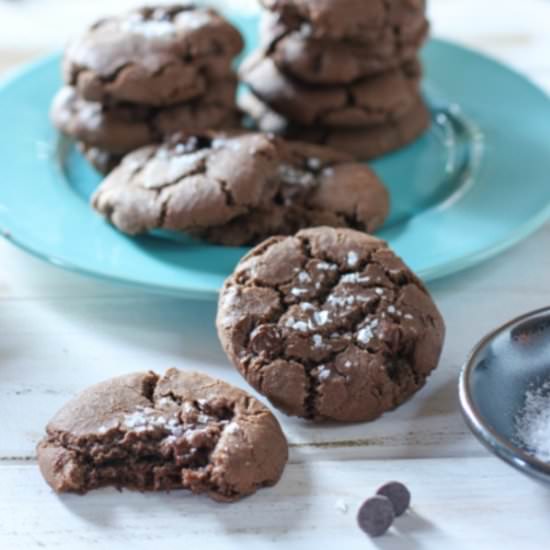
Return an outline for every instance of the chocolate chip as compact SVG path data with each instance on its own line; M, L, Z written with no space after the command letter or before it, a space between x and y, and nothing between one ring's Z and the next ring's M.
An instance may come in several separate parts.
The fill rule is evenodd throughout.
M385 534L394 521L395 515L393 506L390 500L386 496L377 495L366 500L359 509L357 520L360 528L366 533L372 537L377 537Z
M270 359L276 357L282 349L282 342L280 333L276 325L269 325L265 324L259 326L251 333L250 340L250 346L254 353L263 357Z
M378 489L377 494L385 497L390 500L396 517L400 516L410 507L411 496L410 492L406 486L399 482L394 481L387 483Z

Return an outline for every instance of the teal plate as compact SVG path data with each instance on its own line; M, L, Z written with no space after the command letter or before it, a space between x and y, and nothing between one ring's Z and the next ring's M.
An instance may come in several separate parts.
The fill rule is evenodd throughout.
M527 236L550 217L550 102L547 96L523 77L484 56L446 42L433 39L423 51L427 77L424 90L434 116L431 130L414 144L374 162L373 167L390 188L393 212L380 234L424 280L430 280L462 270L492 256ZM47 115L51 99L60 86L59 57L54 55L27 67L0 86L0 116L4 130L0 137L0 158L4 182L0 187L0 229L5 237L28 252L67 269L156 291L198 298L215 298L224 279L247 250L214 246L186 238L158 235L130 238L116 231L91 210L87 200L100 179L69 142L64 142L52 128ZM255 19L235 18L247 36L249 49L255 45Z

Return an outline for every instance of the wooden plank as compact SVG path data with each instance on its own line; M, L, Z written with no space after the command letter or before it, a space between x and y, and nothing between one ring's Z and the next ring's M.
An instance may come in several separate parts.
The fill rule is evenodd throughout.
M144 296L140 298L100 299L61 299L40 301L6 301L2 303L3 314L0 318L0 334L4 335L0 348L2 367L0 371L0 410L17 417L19 422L5 426L0 443L0 457L30 457L47 420L64 402L81 389L100 380L131 371L153 369L161 372L171 366L202 371L246 388L246 383L229 364L218 343L214 327L215 303L196 303ZM339 445L354 455L360 445L370 457L381 453L391 456L402 456L407 453L426 455L433 453L460 453L468 449L478 450L477 444L463 445L470 436L457 413L456 380L459 362L446 360L443 368L419 397L378 422L367 425L313 426L297 419L280 418L291 442L300 445L300 456L320 446L331 452ZM340 444L325 446L327 442Z
M493 458L475 459L470 458L408 461L357 461L346 465L333 461L288 466L280 484L235 504L217 504L204 497L181 493L147 495L109 490L96 491L85 496L55 496L41 479L35 465L0 466L0 548L12 550L29 550L41 548L74 549L143 549L155 546L165 549L187 547L237 549L248 547L256 549L285 548L407 549L486 550L509 548L512 539L515 548L539 550L546 546L541 542L549 532L548 517L550 503L547 491ZM391 531L383 538L371 540L356 527L355 518L357 507L383 483L397 478L408 485L413 495L413 507L409 513L396 521ZM348 507L347 513L337 510L343 503Z

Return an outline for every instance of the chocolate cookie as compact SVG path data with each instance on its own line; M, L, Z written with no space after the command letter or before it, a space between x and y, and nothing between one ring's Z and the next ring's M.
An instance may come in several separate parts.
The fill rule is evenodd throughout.
M277 151L270 137L260 134L237 135L233 136L213 133L206 133L198 135L183 135L164 145L145 147L127 155L119 166L109 174L92 198L93 207L123 232L135 234L157 229L184 231L209 227L224 224L258 206L276 183L278 159Z
M64 62L64 75L67 85L74 86L84 99L97 102L122 101L158 106L170 105L186 101L204 94L213 81L218 81L230 74L232 60L242 50L243 42L239 31L212 9L181 4L182 5L148 7L132 11L122 16L103 19L94 24L84 35L70 44L66 52Z
M278 28L279 22L271 23L272 19L268 17L264 24L265 32L264 37L266 55L271 58L282 72L306 83L326 85L337 85L348 84L359 79L396 68L408 61L414 60L428 33L428 25L427 21L411 36L404 37L393 26L381 31L381 36L371 44L340 40L324 40L312 37L302 28L295 30Z
M263 57L261 54L248 59L241 72L244 82L248 84L255 95L277 112L295 123L307 126L318 125L329 127L354 128L385 123L397 119L410 109L418 96L420 69L419 64L415 63L344 86L319 87L304 84L283 74L270 57Z
M212 242L234 246L254 243L273 234L291 234L301 228L319 224L360 228L370 232L382 225L388 213L388 193L375 174L367 166L352 162L349 156L327 148L298 143L287 143L280 139L260 134L247 134L228 138L218 137L209 141L207 136L195 136L193 143L204 146L195 150L187 142L178 144L185 149L180 156L175 148L143 149L126 157L121 166L110 175L100 187L93 199L93 206L122 231L132 234L155 229L186 231ZM257 155L249 156L251 149Z
M325 145L353 156L357 160L367 161L389 153L411 143L423 134L431 126L431 115L422 98L418 97L412 108L400 118L387 123L363 128L351 129L312 127L301 127L290 123L283 117L270 109L251 94L241 96L239 103L240 107L250 117L248 123L249 127L280 135L286 138Z
M295 142L284 142L278 139L277 146L280 158L278 191L259 207L221 226L213 227L197 233L199 237L216 243L233 246L257 243L273 235L290 235L303 228L321 225L335 227L351 227L371 232L380 227L386 218L389 208L388 192L373 171L365 165L352 162L350 157L326 148Z
M82 493L105 486L151 491L188 489L195 493L206 493L215 500L232 501L255 492L258 488L275 484L280 478L287 459L287 443L278 423L270 411L245 392L206 375L170 369L161 377L152 372L131 374L109 380L91 387L63 407L47 425L47 436L38 444L38 462L44 478L55 491Z
M401 34L405 35L416 30L423 25L426 8L426 0L268 0L260 0L263 6L279 15L287 27L305 26L303 31L318 39L347 40L353 40L359 42L373 42L379 39L382 32L389 27L397 28Z
M401 404L422 387L439 360L444 338L444 321L425 287L403 262L381 241L364 233L351 230L320 227L302 231L291 237L273 237L252 250L239 264L224 286L220 297L217 321L218 332L224 349L231 361L251 385L285 413L310 419L331 419L339 421L369 421Z
M423 100L419 98L410 110L401 117L385 124L356 129L314 128L293 129L288 135L288 137L325 145L349 154L359 160L371 160L401 148L413 142L427 131L431 124L431 116Z
M72 87L63 87L54 100L51 113L53 123L63 133L92 147L101 149L116 155L122 155L148 144L159 142L177 131L194 132L205 130L235 127L237 123L235 104L236 78L230 78L217 83L203 96L198 100L163 108L158 108L129 104L106 105L81 99Z

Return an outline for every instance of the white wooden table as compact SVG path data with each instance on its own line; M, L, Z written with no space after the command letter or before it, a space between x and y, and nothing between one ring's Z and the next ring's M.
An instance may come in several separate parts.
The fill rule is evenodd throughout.
M162 370L173 366L204 371L246 388L222 354L214 329L215 305L154 296L69 274L30 258L0 240L0 541L0 550L47 548L74 549L170 548L303 548L458 549L547 548L550 531L550 492L526 479L491 456L471 437L460 416L456 389L459 370L468 350L489 329L513 316L548 303L550 299L550 228L550 224L523 244L487 264L430 286L448 324L448 339L440 366L428 385L412 402L372 424L321 428L279 416L291 444L291 460L279 485L233 505L221 505L184 493L145 495L102 490L85 496L55 496L42 480L36 465L34 449L48 419L66 400L91 383L122 373L146 369ZM550 3L544 0L434 0L431 9L435 32L482 49L510 62L550 90ZM86 19L113 8L113 3L102 0L32 0L20 3L0 3L0 67L50 49ZM370 541L354 525L358 504L382 483L395 478L406 482L413 492L413 510L384 538ZM71 7L62 25L51 20L63 5ZM349 507L346 514L336 508L343 501Z

